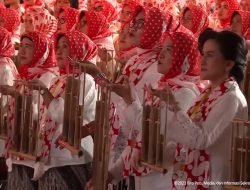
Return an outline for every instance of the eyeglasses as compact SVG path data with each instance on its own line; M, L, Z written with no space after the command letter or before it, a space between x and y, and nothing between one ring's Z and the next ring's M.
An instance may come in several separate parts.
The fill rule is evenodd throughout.
M65 24L66 22L66 18L64 17L60 17L62 18L58 18L59 25L60 24Z
M132 20L130 23L130 24L129 28L135 31L139 30L139 29L143 28L144 24L144 19L139 19L137 20Z

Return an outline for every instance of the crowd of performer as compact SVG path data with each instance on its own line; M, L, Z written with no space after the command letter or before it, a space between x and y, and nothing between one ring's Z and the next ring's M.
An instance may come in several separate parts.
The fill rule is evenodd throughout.
M75 2L66 0L0 0L0 78L1 112L5 109L7 126L6 139L0 139L0 175L7 184L3 187L9 190L66 190L93 189L93 155L95 130L103 130L96 122L96 102L99 98L98 87L106 88L111 90L108 121L110 145L109 150L108 182L111 189L159 190L186 189L200 190L213 189L223 189L223 185L211 186L202 182L211 181L230 181L230 158L231 126L234 118L248 121L247 94L244 90L244 84L248 83L246 74L250 35L250 0L244 0L118 0L79 0ZM161 133L167 140L167 145L163 151L167 158L168 171L164 175L140 164L143 134L142 130L144 113L143 108L145 104L163 106L160 122ZM80 157L57 143L63 132L65 109L66 84L69 75L80 79L79 88L84 88L84 99L82 128L80 136L83 153ZM37 145L36 160L11 154L11 150L16 146L15 131L14 126L18 119L16 95L32 93L32 117L39 123ZM78 76L80 72L75 70L75 66L86 73ZM200 183L194 184L178 184L187 181ZM167 125L167 132L163 130Z

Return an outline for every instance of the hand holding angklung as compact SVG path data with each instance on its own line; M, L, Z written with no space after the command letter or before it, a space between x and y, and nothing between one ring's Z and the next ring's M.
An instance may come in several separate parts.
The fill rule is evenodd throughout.
M114 83L110 85L112 91L116 93L119 96L123 98L123 99L128 105L132 103L133 101L131 90L130 83L129 85L129 80L127 76L122 76L118 79L117 83Z
M94 132L96 127L96 125L95 121L93 121L89 123L82 127L81 132L81 138L83 138L90 135L93 136L94 136Z
M47 88L43 82L37 79L32 80L28 81L27 85L30 89L39 90L46 89Z
M89 74L94 78L97 74L101 73L101 70L94 64L88 61L75 61L69 57L68 58L68 59L72 65L77 65L75 66L81 67L83 73L84 72L85 72Z

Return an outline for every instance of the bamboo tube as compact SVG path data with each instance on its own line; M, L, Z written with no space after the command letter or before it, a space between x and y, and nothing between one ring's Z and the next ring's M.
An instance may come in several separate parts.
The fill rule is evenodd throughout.
M100 162L99 155L100 154L98 145L100 145L100 140L101 138L99 134L99 130L96 129L99 128L101 126L100 115L101 112L100 111L96 111L95 119L96 125L96 127L94 137L94 148L93 165L93 170L95 174L94 176L93 174L93 183L95 186L96 189L96 184L98 184L98 179L100 179L97 172L95 171L99 171L100 168L99 167L100 164L98 163ZM100 110L101 108L101 103L99 99L96 103L96 110Z
M82 150L77 149L74 147L70 145L64 141L62 140L58 140L58 143L65 148L66 148L71 152L74 154L79 156L79 157L83 155L83 154Z
M5 140L7 139L7 118L9 118L5 115L8 114L8 96L1 94L0 97L0 139ZM4 103L5 97L7 101L7 109L4 104Z
M250 175L250 170L249 163L250 159L249 158L250 152L249 147L250 143L250 139L247 135L248 126L248 122L244 122L241 120L234 120L233 123L231 139L231 153L230 158L231 164L230 177L231 181L249 181Z
M70 108L70 117L68 135L68 140L69 144L73 146L74 144L74 137L76 125L76 121L75 119L77 112L77 108L79 105L78 96L77 98L78 88L76 88L80 85L77 83L81 82L73 78L72 81L71 97Z
M31 94L29 94L30 100L30 105L27 106L29 106L27 112L29 113L28 117L29 121L28 126L28 137L27 141L28 141L27 153L31 155L34 155L34 148L33 139L36 138L37 134L34 132L33 127L34 127L33 124L33 119L34 121L33 114L32 97L32 93L33 91L28 92ZM39 110L38 111L39 113ZM39 118L38 119L39 121Z
M29 95L24 96L25 107L24 112L24 124L22 129L21 146L21 152L26 153L28 153L29 139L29 129L30 125L32 125L31 119L32 115L31 108L32 110L32 97L29 93Z
M8 152L13 156L24 158L30 160L37 161L37 157L32 155L26 154L24 153L11 150Z
M155 107L152 107L151 109L150 118L149 131L148 148L148 160L147 160L149 164L156 164L156 156L155 158L156 152L155 146L156 144L156 134L155 121L157 117L157 111Z
M104 157L104 174L103 172L104 178L103 176L104 180L103 189L107 189L108 172L109 159L109 155L110 145L111 141L109 137L109 129L110 131L109 124L109 114L110 106L111 94L109 90L107 93L107 96L105 104L106 109L105 114L106 114L105 119L106 119L105 126L105 140L106 146L103 148L105 149L104 152L105 152Z
M156 131L156 165L160 165L160 167L163 163L162 162L162 155L161 157L163 150L162 143L161 128L161 109L159 108L157 108L157 119L155 123Z
M20 138L21 136L20 129L23 122L22 112L23 98L21 94L16 93L15 96L15 115L14 120L13 137L14 147L13 147L15 151L19 151L20 149Z
M142 144L141 159L143 160L147 160L148 158L148 147L149 141L148 143L149 135L149 120L150 122L149 118L151 110L151 107L147 105L143 107L143 111L142 128Z
M244 152L243 151L239 151L237 148L237 150L240 156L240 181L243 181L243 169L244 155L243 156ZM240 143L240 147L243 148L244 146L244 140L243 135L240 139L239 137ZM240 130L240 125L238 122L237 128Z
M74 143L73 143L75 148L79 149L81 148L80 145L81 138L80 133L80 129L82 125L81 119L81 115L83 107L81 106L82 102L80 101L81 87L81 76L82 72L81 69L81 65L78 69L78 82L79 80L78 84L74 84L79 86L77 86L78 90L76 95L77 103L77 104L75 116L75 128L74 139ZM85 86L84 84L84 88L85 90Z
M70 102L69 104L67 100L69 100L71 95L71 87L72 83L70 82L72 82L71 77L67 77L66 81L65 94L65 101L64 110L63 129L62 136L63 140L67 141L68 137L69 124L70 106Z
M140 163L141 165L153 170L164 174L167 173L167 169L165 169L156 165L152 164L147 163L149 162L140 161Z
M168 132L167 133L168 114L168 109L167 105L169 104L169 94L167 97L167 103L165 105L165 119L164 132L163 137L164 135L163 142L163 155L162 153L163 159L162 157L163 162L163 166L166 168L168 167L168 163L167 165L168 161L165 159L167 159L167 155L165 154L167 154L166 150L167 146L167 141L166 136Z
M109 132L110 128L109 121L110 97L110 92L109 90L101 89L99 87L100 95L98 100L96 103L96 125L94 141L94 148L93 169L93 179L94 189L97 190L102 190L107 189L108 170L109 158L110 143Z
M231 165L230 170L230 179L232 180L234 178L233 173L233 169L234 155L234 127L235 123L234 122L231 128L231 144L230 159L230 167Z
M3 132L3 118L4 114L3 101L3 94L0 94L0 135L3 136L4 135Z

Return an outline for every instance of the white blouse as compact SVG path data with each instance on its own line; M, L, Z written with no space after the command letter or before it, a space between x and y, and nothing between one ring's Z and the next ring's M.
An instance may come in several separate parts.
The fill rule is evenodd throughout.
M13 67L15 67L15 65L11 59L6 57L0 57L0 85L6 85L13 86L16 75L15 77L13 74L12 68L8 65L10 64L13 64ZM0 139L0 157L1 157L4 151L4 147L5 141ZM4 107L6 105L7 101L7 96L5 100L4 98L3 105L0 105Z
M183 110L176 113L173 119L171 124L168 129L169 133L169 138L174 141L181 144L186 148L206 150L210 153L211 177L211 181L219 181L221 182L229 180L230 162L230 151L231 135L232 119L237 118L247 120L248 116L247 102L238 85L235 83L225 94L218 98L208 115L205 121L202 121L198 124L193 122L187 114ZM197 172L199 172L199 167L202 165L198 165L193 169ZM217 189L224 189L218 186ZM187 179L180 179L181 181Z
M156 190L161 190L172 189L172 167L170 167L167 174L163 175L159 173L155 172L149 173L148 175L140 177L135 176L135 181L136 189L147 190L151 190L152 188ZM173 93L174 96L179 103L182 109L187 111L195 99L199 95L199 91L196 86L192 83L184 81L180 81L176 78L171 80L184 84L189 87L184 87L180 88ZM142 127L141 122L142 124L142 105L135 101L123 111L127 122L134 126L133 130L137 130L141 134ZM114 182L119 181L122 177L123 163L123 159L121 156L110 170L113 175L117 177ZM161 133L164 133L165 122L169 125L175 115L171 111L167 110L168 119L166 120L166 110L164 107L161 111ZM171 142L169 142L168 150L170 154L174 154L173 148L176 145ZM174 157L172 155L167 157Z
M127 106L126 105L122 98L113 93L111 97L112 102L114 102L116 106L116 111L119 116L119 121L120 131L115 143L114 147L115 148L110 151L110 167L112 167L112 165L120 155L126 146L128 138L128 137L131 127L130 123L126 120L124 113L125 110ZM142 103L143 99L143 95L144 93L143 89L145 85L150 85L153 87L157 87L157 83L162 75L161 74L157 72L157 66L158 62L156 60L155 62L151 64L143 74L143 75L139 82L135 85L130 83L131 89L133 96L137 98L140 103ZM137 54L131 57L126 64L125 68L129 65L133 63L136 58L138 58L138 55L149 50L146 50L138 48L133 49L137 52ZM152 56L156 55L152 52ZM143 60L143 57L140 58Z

